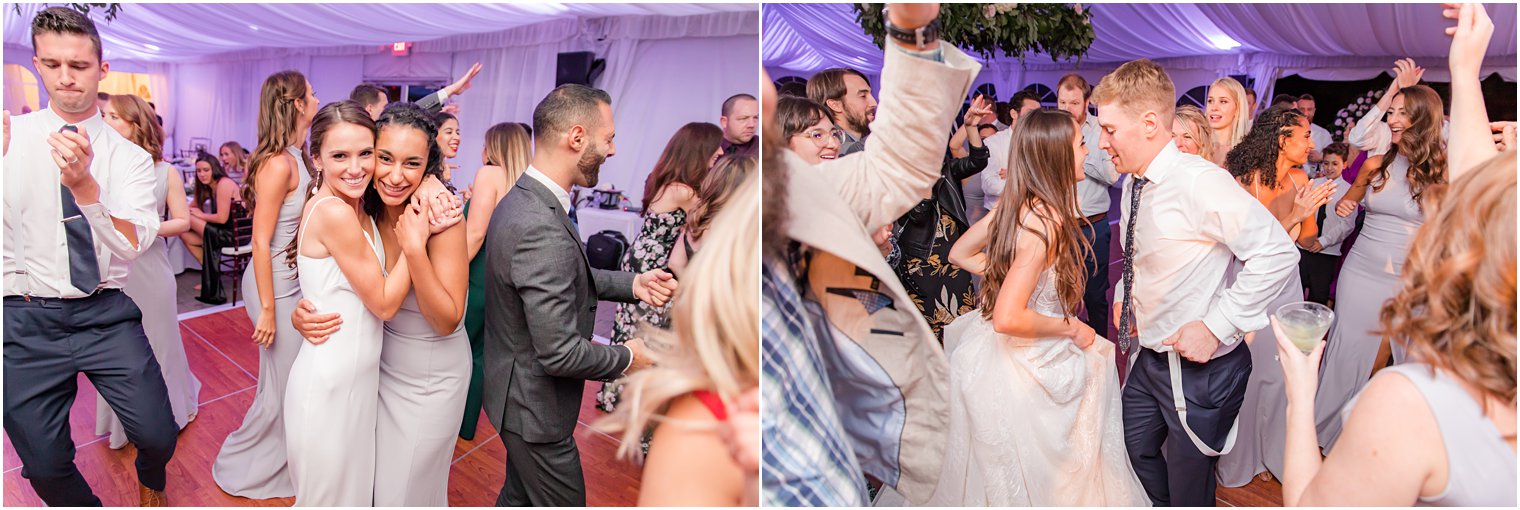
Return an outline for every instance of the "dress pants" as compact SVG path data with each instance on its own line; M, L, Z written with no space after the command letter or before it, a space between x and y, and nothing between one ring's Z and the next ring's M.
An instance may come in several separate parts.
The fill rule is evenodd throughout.
M1083 237L1091 244L1092 249L1090 254L1083 262L1088 275L1083 300L1087 315L1086 324L1093 328L1098 336L1110 337L1109 326L1111 311L1107 298L1109 282L1109 263L1111 236L1111 227L1106 218L1081 229Z
M28 479L36 492L49 506L98 506L102 504L74 464L75 448L70 434L69 411L77 393L77 373L84 373L119 417L128 438L138 449L136 468L140 483L160 492L165 486L165 466L173 455L178 432L162 373L142 327L140 310L126 294L117 289L105 289L87 298L63 299L4 297L4 428L22 462L22 476Z
M1311 252L1300 249L1300 258L1299 267L1303 284L1307 291L1307 301L1328 305L1330 294L1331 285L1337 274L1337 267L1342 257L1338 256ZM1275 313L1275 309L1268 312Z
M547 443L531 443L515 432L503 430L500 435L507 449L506 479L495 506L525 506L586 507L586 491L580 458L573 434L558 441Z
M1154 506L1216 506L1216 466L1219 458L1204 455L1194 444L1183 429L1174 404L1167 354L1141 347L1122 394L1125 439L1131 464ZM1216 451L1221 449L1242 405L1252 365L1250 351L1247 345L1236 345L1233 351L1206 363L1195 363L1180 357L1182 381L1188 414L1188 425L1197 436ZM1161 451L1164 443L1166 449L1164 458Z

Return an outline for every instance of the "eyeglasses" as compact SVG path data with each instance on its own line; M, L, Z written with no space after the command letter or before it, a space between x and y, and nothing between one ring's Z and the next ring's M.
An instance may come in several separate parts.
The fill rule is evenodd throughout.
M820 129L815 129L793 135L809 138L818 146L822 147L827 145L829 140L832 139L841 146L844 142L844 131L839 128L835 128L829 131L825 131Z

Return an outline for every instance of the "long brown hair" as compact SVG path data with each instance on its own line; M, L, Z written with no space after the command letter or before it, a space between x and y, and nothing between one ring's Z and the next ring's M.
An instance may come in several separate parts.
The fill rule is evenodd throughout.
M1006 183L991 225L987 249L988 263L981 291L983 317L991 320L997 296L1014 260L1018 257L1016 238L1020 230L1038 236L1045 246L1045 260L1055 274L1058 295L1067 314L1074 315L1081 301L1086 279L1086 272L1082 262L1091 248L1081 235L1080 228L1085 219L1077 214L1075 159L1072 143L1077 134L1075 120L1069 113L1057 110L1035 110L1020 117L1012 135ZM1043 229L1026 225L1022 220L1026 213L1032 213L1033 221L1043 222Z
M758 168L758 162L753 156L737 154L723 156L702 181L702 186L698 194L698 204L688 218L685 228L686 234L693 240L700 239L708 230L716 216L723 210L725 205L730 199L734 190L742 183L746 181L748 175Z
M1427 213L1428 219L1414 236L1402 273L1402 290L1384 305L1381 311L1382 336L1390 342L1403 342L1411 358L1447 372L1477 388L1486 397L1497 397L1513 406L1516 402L1516 279L1516 151L1511 149L1491 159L1453 183L1443 199Z
M133 126L133 131L130 141L147 151L155 164L162 161L162 145L164 138L164 132L153 116L152 109L145 100L135 95L125 94L111 95L110 104L120 118Z
M494 125L485 132L485 164L500 167L506 171L508 179L506 183L509 189L531 164L532 154L532 143L528 128L525 124L513 122L505 122Z
M288 147L295 145L300 136L298 125L307 92L307 81L303 74L294 70L286 70L271 75L265 80L261 92L257 134L258 139L257 146L248 162L242 191L243 201L250 212L256 207L254 185L257 181L257 175L265 163L285 152ZM302 161L310 173L311 164L302 146Z
M668 184L683 183L699 193L703 177L709 168L709 161L720 145L723 134L722 129L713 124L705 122L692 122L683 126L670 138L646 181L643 194L642 205L647 214L648 208L665 190Z
M344 123L358 125L367 129L373 134L377 134L376 123L360 103L352 100L344 100L328 104L319 110L313 120L310 130L310 151L320 160L323 143L328 132L333 128ZM300 237L297 232L292 238L285 250L287 263L290 268L295 268L298 251L297 241ZM317 173L310 184L304 192L307 201L322 184L322 173L314 164L311 168Z
M1428 187L1446 182L1447 164L1446 148L1440 133L1444 105L1439 95L1428 86L1418 85L1401 89L1397 94L1404 96L1407 114L1410 120L1409 125L1404 131L1399 143L1393 144L1380 165L1374 172L1370 181L1374 191L1381 191L1387 182L1389 168L1401 153L1408 161L1407 181L1413 200L1423 209L1421 199L1424 192Z
M217 213L216 187L227 177L224 168L217 157L201 152L196 160L196 164L204 162L209 166L211 174L211 184L202 183L198 178L194 181L192 194L195 206L202 207L209 201L210 205L205 212Z

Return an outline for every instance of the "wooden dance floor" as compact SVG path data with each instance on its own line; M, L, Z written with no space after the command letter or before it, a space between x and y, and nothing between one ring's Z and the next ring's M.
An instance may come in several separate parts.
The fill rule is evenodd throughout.
M250 342L252 326L242 308L237 308L181 322L181 332L191 369L202 384L198 417L181 431L175 455L168 466L167 495L172 506L290 506L295 498L253 500L224 494L211 479L211 465L226 436L239 426L253 398L258 370L258 348ZM70 417L72 435L77 448L76 463L105 506L137 506L138 500L136 473L133 463L137 452L130 444L121 450L110 450L106 436L94 434L97 392L83 375L79 377L79 393ZM614 458L619 441L586 427L604 414L595 409L592 396L601 384L589 382L575 436L579 444L590 506L633 506L637 501L640 473L638 466ZM457 441L450 477L449 506L492 506L505 479L505 447L482 413L475 441ZM43 506L42 502L22 476L20 461L6 436L4 443L4 506Z

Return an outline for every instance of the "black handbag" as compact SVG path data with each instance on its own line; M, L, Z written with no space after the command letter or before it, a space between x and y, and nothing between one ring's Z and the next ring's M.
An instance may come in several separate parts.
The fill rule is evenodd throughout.
M610 230L603 230L589 237L585 245L587 258L591 267L604 270L618 270L620 261L628 247L629 243L621 232Z

